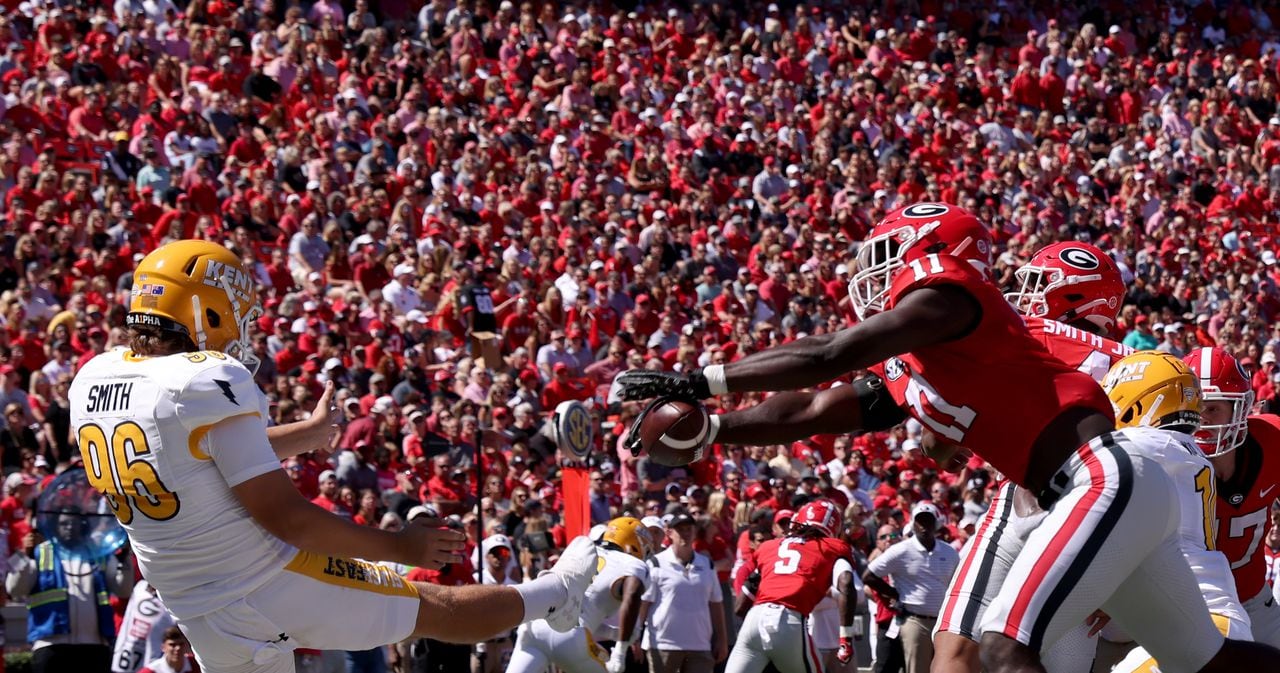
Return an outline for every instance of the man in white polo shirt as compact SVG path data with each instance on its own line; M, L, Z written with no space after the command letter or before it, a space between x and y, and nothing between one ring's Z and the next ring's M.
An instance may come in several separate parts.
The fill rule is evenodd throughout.
M948 545L937 541L936 534L941 519L939 511L931 502L922 501L912 508L912 525L914 536L890 547L870 563L863 577L864 583L882 595L895 601L907 673L929 673L933 653L931 634L951 576L959 562L958 552ZM891 586L886 578L892 578Z
M642 614L647 614L645 634L641 645L648 653L650 673L712 673L717 662L727 659L728 647L722 593L716 572L710 559L705 555L694 551L693 546L698 530L695 520L687 514L676 514L667 522L666 533L672 545L655 556L651 565L649 586L643 596Z

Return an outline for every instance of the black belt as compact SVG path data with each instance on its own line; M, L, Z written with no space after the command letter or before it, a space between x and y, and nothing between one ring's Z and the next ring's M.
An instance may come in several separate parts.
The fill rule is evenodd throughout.
M1072 481L1072 475L1067 472L1065 466L1057 471L1051 478L1049 484L1036 495L1037 502L1041 509L1048 511L1070 488Z
M922 619L931 619L936 620L938 616L934 615L926 615L915 613L910 611L905 608L901 608L899 611L903 617L914 617Z

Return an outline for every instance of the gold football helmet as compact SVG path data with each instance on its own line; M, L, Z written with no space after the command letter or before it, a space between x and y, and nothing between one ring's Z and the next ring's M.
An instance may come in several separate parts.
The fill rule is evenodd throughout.
M148 326L188 336L198 349L223 352L237 359L252 371L256 369L258 361L248 343L249 324L261 314L253 276L245 270L236 256L223 246L202 240L183 240L166 244L147 255L135 269L129 312L126 321L129 326Z
M1102 384L1115 410L1117 428L1142 426L1159 427L1179 426L1187 432L1194 432L1201 425L1202 392L1196 376L1183 361L1169 354L1156 351L1141 351L1132 354L1115 363L1104 378Z
M620 517L609 521L602 537L602 542L608 543L620 550L631 555L643 561L653 551L653 542L649 531L640 520L633 517Z

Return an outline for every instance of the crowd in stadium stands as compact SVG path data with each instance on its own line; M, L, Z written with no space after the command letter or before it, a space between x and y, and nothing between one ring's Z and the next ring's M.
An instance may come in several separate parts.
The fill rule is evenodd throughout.
M133 262L166 241L194 237L226 242L257 275L264 309L254 342L276 423L305 418L328 380L336 381L347 421L333 447L286 463L299 489L329 509L369 525L399 526L419 501L477 535L476 516L541 562L563 542L557 447L540 428L562 400L590 400L598 421L591 508L594 523L618 514L693 513L724 581L746 529L800 494L825 493L850 509L848 536L864 553L922 497L941 505L945 539L959 546L986 507L991 479L979 460L958 475L941 474L911 449L919 426L854 437L816 437L787 446L716 448L716 458L673 470L629 453L619 441L638 410L603 403L612 376L631 367L689 370L846 325L854 319L845 292L854 246L895 205L929 199L961 205L988 223L999 247L995 281L1012 285L1012 272L1043 244L1087 240L1116 255L1129 288L1116 339L1181 355L1197 345L1222 345L1243 359L1263 408L1280 408L1278 221L1280 217L1280 7L1268 3L1141 0L1133 3L912 0L892 3L545 3L474 0L303 2L7 0L0 22L0 290L0 444L4 470L38 478L78 459L65 395L75 370L95 354L123 343ZM22 548L27 522L8 516L11 548ZM759 400L749 393L713 401L727 409Z

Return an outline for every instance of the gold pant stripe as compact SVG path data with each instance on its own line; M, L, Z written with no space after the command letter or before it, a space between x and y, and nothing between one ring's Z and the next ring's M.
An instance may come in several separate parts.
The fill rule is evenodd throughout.
M349 559L301 551L285 566L285 570L297 573L328 584L392 596L418 597L418 591L413 585L391 569L384 566L360 560Z

